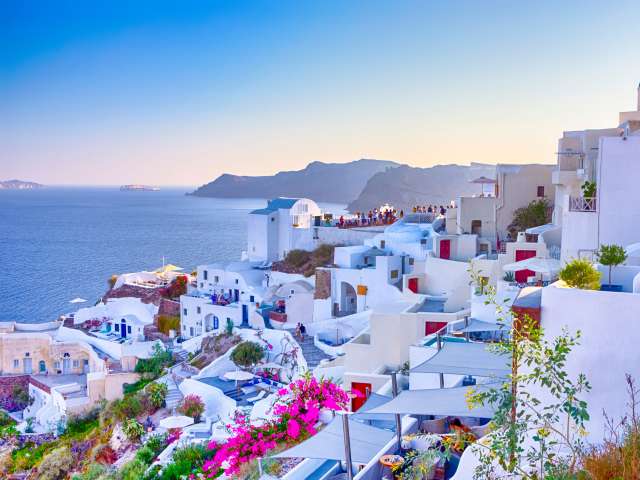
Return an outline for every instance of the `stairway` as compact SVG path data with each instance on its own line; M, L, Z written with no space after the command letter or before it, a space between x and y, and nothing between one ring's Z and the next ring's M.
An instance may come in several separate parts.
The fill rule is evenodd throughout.
M171 410L175 408L179 405L183 398L183 394L182 393L173 379L167 376L166 382L168 389L167 395L165 399L166 407Z
M188 352L181 348L179 349L175 349L171 352L174 358L176 363L180 363L186 361L188 357Z
M302 341L298 338L295 339L300 346L303 354L307 362L309 370L311 370L317 366L322 360L332 358L314 345L314 340L313 336L306 335Z

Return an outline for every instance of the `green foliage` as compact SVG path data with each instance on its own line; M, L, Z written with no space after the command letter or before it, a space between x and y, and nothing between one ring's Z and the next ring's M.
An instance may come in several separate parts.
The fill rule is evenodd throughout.
M146 389L150 402L155 408L159 408L164 407L166 397L168 393L168 386L164 383L158 382L154 382L149 385Z
M513 232L520 232L530 228L546 224L551 221L551 208L548 200L544 198L541 199L533 200L528 206L515 209L513 221L509 226L509 230Z
M509 339L494 346L496 353L510 355L511 373L507 381L498 386L481 391L475 390L467 397L470 405L492 405L495 409L491 435L486 436L484 442L477 442L480 463L475 472L474 479L495 478L497 465L512 476L530 480L572 478L577 469L578 457L584 446L580 438L585 434L584 426L589 417L586 403L580 396L592 389L583 373L572 379L565 370L568 358L574 347L579 344L580 332L572 335L566 330L560 335L550 340L544 339L544 333L531 318L514 317L507 305L496 302L495 289L489 288L487 304L495 306L499 324L511 325ZM535 396L534 392L543 392L544 402Z
M79 437L85 435L86 433L99 427L99 409L94 409L83 415L72 415L68 418L65 431L65 437Z
M180 480L186 477L190 474L198 472L207 459L211 458L213 451L208 449L202 445L191 445L186 447L176 450L174 454L172 463L167 466L159 477L159 480Z
M169 331L172 330L179 333L180 331L180 317L171 315L159 315L157 318L157 324L158 330L166 335L169 335Z
M171 353L166 350L158 342L153 347L153 351L152 356L148 359L139 359L134 370L138 373L142 374L143 378L150 379L158 378L163 373L164 369L172 364L172 358Z
M510 271L507 272L506 271L504 277L503 275L503 280L507 282L513 282L515 281L515 277L514 272Z
M264 358L265 352L264 347L255 342L250 341L246 341L237 345L232 352L230 358L235 364L243 368L248 368L253 366L260 362Z
M111 407L115 417L119 420L124 420L130 418L134 418L140 415L144 412L144 406L140 394L133 394L125 395L122 399L116 400L112 403Z
M122 423L122 428L123 432L126 436L131 442L138 442L144 433L144 429L143 425L138 422L135 418L130 418Z
M98 463L91 463L87 468L85 472L73 475L72 480L102 480L107 472L107 468L103 465Z
M166 445L166 435L154 435L149 438L145 444L145 447L149 449L156 455L160 453L164 449Z
M128 383L123 384L123 394L133 394L143 389L148 385L154 381L150 378L143 378L132 384L126 384Z
M583 197L588 198L592 198L596 196L597 186L595 181L585 181L581 186L582 191L583 193Z
M609 267L609 276L608 274L609 284L611 284L611 276L613 267L617 266L623 263L627 260L627 255L625 249L621 246L613 244L609 245L602 244L597 253L598 261L603 265Z
M559 273L559 278L565 282L569 287L589 290L600 290L600 284L601 274L588 259L583 258L581 259L575 259L565 265Z
M42 460L38 468L37 478L41 480L61 480L65 478L70 470L74 467L74 462L69 446L61 446L50 451Z
M298 249L295 249L288 252L284 260L288 264L296 268L300 268L311 259L311 253L307 251Z
M229 318L227 318L225 327L225 331L226 335L230 337L231 336L233 335L234 324L233 321Z
M205 406L202 400L198 395L194 394L190 394L185 396L178 408L178 411L184 415L194 418L195 422L199 421L200 417L205 410Z
M148 465L136 458L123 466L119 473L119 477L123 480L139 480L143 478Z

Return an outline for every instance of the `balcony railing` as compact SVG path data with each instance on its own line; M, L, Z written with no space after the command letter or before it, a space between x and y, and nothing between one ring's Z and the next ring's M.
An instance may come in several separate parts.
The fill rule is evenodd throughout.
M558 170L563 171L575 171L584 168L583 166L584 154L581 152L575 152L567 151L565 152L557 152L558 158Z
M597 210L596 197L569 197L569 210L575 212L596 212Z

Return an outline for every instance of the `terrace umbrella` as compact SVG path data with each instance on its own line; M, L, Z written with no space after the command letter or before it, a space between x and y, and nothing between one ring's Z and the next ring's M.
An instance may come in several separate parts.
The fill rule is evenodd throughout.
M482 176L478 178L471 181L469 182L471 183L480 184L482 189L480 193L484 194L484 185L494 185L498 182L494 179L491 179L484 176Z
M80 303L84 303L88 300L86 300L80 297L75 297L77 298L72 299L69 303L75 304Z
M194 419L190 417L182 415L178 415L176 416L172 416L162 419L159 423L160 426L169 430L170 429L183 428L193 424L194 423Z
M238 370L234 371L226 372L223 376L225 379L238 381L242 381L251 379L255 376L252 373L240 370Z
M503 267L503 271L509 271L530 270L534 272L551 276L557 274L561 269L561 264L559 260L548 258L532 257L525 260L508 264Z
M268 363L256 365L256 368L269 369L280 369L284 368L284 366L280 364L273 362L268 362Z
M173 264L167 264L162 267L155 270L154 269L154 273L165 274L176 271L181 271L184 269L180 267Z

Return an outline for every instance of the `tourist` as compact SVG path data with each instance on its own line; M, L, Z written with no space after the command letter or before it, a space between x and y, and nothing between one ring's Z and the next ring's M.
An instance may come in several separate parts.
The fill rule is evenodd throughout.
M300 338L301 336L301 324L299 321L296 326L295 333L296 334L294 334L296 338Z
M304 339L306 332L306 328L304 324L302 323L300 323L300 336L301 340L305 340Z
M446 209L441 204L440 209L440 214L444 216L446 213Z

